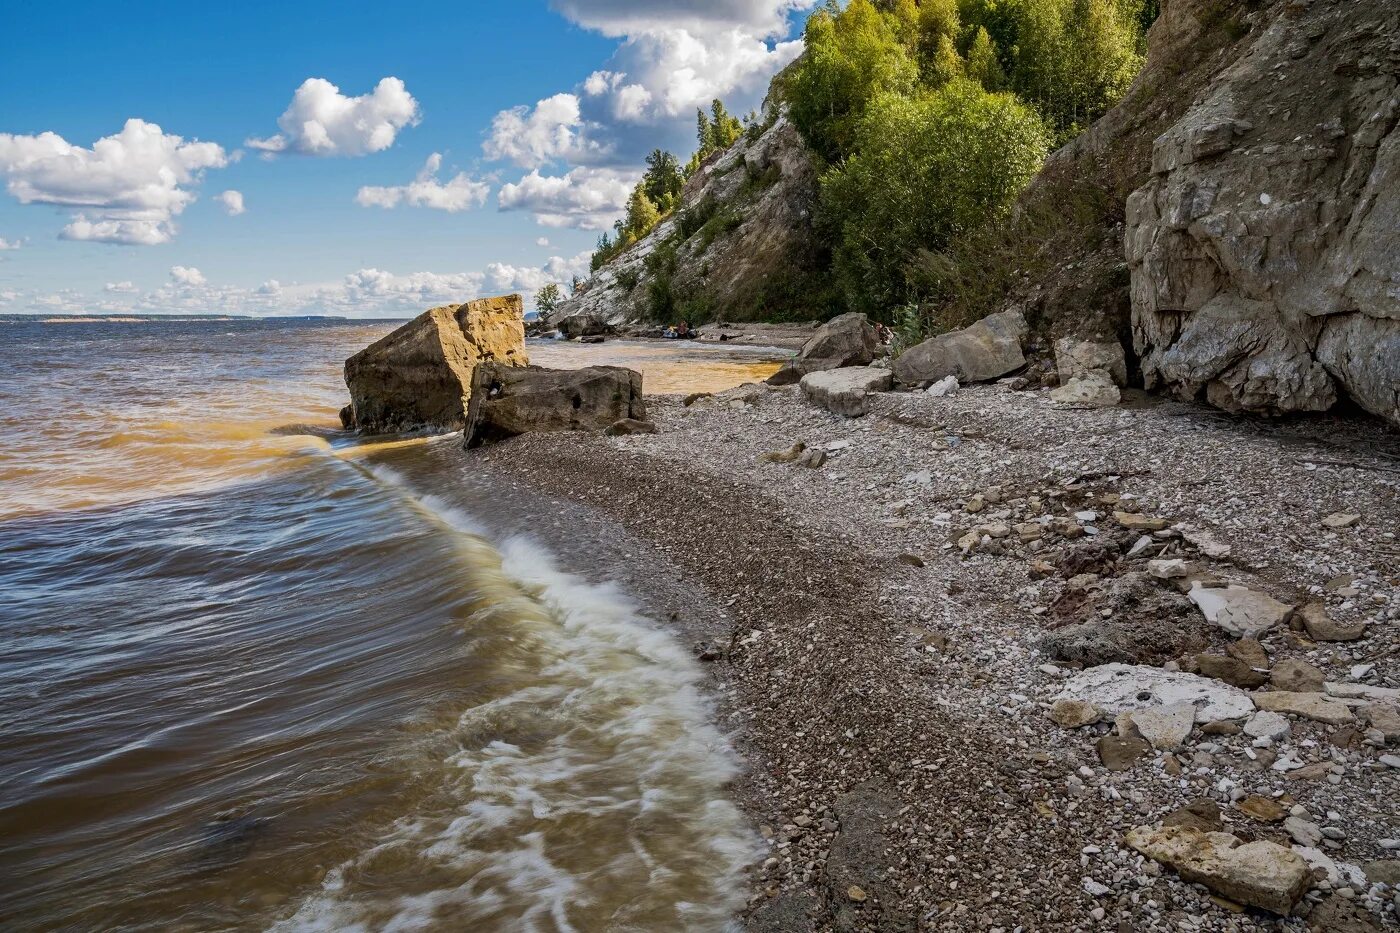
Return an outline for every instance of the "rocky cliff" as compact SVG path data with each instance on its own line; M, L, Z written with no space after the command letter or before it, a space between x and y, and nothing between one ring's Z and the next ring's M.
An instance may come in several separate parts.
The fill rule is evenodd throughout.
M1327 410L1344 394L1374 413L1400 424L1400 89L1400 5L1391 0L1287 0L1258 19L1259 38L1153 146L1151 176L1127 201L1126 253L1131 269L1133 339L1147 387L1165 386L1184 397L1204 397L1221 408L1272 413Z
M585 289L559 306L554 317L561 319L577 315L598 316L615 323L651 320L672 321L682 318L748 320L779 315L804 304L803 277L814 265L815 242L811 225L816 196L816 173L810 155L793 125L773 110L771 126L746 133L729 149L711 158L688 180L678 209L646 236L595 273Z

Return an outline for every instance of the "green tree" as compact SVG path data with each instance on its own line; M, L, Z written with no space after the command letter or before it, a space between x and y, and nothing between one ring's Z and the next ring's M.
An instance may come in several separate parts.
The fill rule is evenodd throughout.
M950 37L946 35L939 35L937 42L937 49L929 65L927 83L934 88L941 87L956 79L964 76L965 72L963 60Z
M660 220L661 214L655 203L647 196L643 182L639 182L629 198L625 217L622 223L621 235L624 245L630 245L645 236Z
M1006 82L1006 77L999 60L996 47L985 26L978 26L966 57L965 72L968 77L979 82L986 90L995 92L1004 89Z
M834 10L831 4L810 16L805 29L806 52L786 79L784 89L792 121L812 148L830 162L835 162L856 149L858 121L871 100L885 93L906 94L913 91L918 77L917 65L899 38L890 18L878 11L869 0L852 0L845 10Z
M835 263L853 307L891 307L909 298L904 276L906 266L920 249L938 249L957 233L1003 215L1042 162L1049 145L1048 133L1037 114L1008 93L990 94L974 81L958 78L939 91L916 98L887 93L871 104L860 125L861 150L821 177L823 222L835 233Z
M669 214L678 201L684 185L684 178L679 164L675 156L668 152L656 148L646 159L647 170L643 178L643 187L648 198L655 204L662 215Z
M536 294L536 308L542 321L547 322L559 304L562 300L561 290L556 283L548 283Z

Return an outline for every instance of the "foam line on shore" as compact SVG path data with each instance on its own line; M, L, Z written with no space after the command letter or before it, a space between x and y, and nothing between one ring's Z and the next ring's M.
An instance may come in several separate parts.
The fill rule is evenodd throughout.
M474 607L464 626L476 649L489 653L500 689L463 713L451 728L453 750L440 763L440 790L400 819L368 849L328 873L322 888L278 929L418 929L444 924L560 932L598 928L712 930L726 929L744 897L743 870L758 854L755 836L725 792L738 770L737 757L713 723L700 667L676 639L645 618L634 602L612 584L595 584L560 569L551 554L523 535L492 544L474 519L439 496L417 494L402 475L382 465L357 465L439 531L452 535ZM391 895L375 880L387 876L420 876L426 883Z

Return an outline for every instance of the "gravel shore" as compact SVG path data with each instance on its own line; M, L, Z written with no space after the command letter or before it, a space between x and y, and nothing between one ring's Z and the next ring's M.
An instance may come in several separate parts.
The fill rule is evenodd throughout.
M1288 661L1387 703L1400 678L1400 438L1375 421L1329 417L1268 423L1138 395L1106 411L1056 408L1044 392L970 386L949 399L893 392L873 397L870 415L849 420L805 403L799 389L746 388L686 405L674 397L648 399L659 434L622 437L575 434L534 435L460 455L502 487L545 496L557 510L540 535L560 550L574 527L613 527L623 541L581 560L630 587L711 664L720 715L750 766L735 793L769 843L769 857L753 868L748 930L1360 930L1395 927L1400 900L1389 877L1400 854L1400 752L1365 719L1365 698L1350 701L1357 721L1333 724L1289 716L1287 735L1267 739L1199 726L1179 749L1136 751L1121 770L1109 770L1113 720L1064 729L1047 714L1079 667L1114 660L1197 672L1201 653L1224 656L1233 639L1195 613L1177 580L1148 573L1148 561L1181 561L1206 583L1244 585L1292 607L1318 601L1337 626L1367 625L1361 640L1318 642L1285 623L1259 637L1277 686ZM1125 846L1126 831L1207 799L1220 809L1219 825L1244 840L1298 841L1279 813L1323 831L1311 848L1336 864L1286 919L1237 905ZM1155 534L1114 512L1165 520ZM797 443L824 455L788 459Z

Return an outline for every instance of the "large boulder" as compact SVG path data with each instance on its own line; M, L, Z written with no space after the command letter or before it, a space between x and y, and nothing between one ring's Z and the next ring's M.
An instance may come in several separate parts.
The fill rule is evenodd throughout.
M558 331L567 339L596 336L604 336L611 333L612 329L606 317L600 314L592 313L578 313L562 318L557 325Z
M486 362L475 368L464 442L470 447L532 432L585 431L602 430L627 419L646 421L641 373L621 367L601 366L570 370L556 370L530 366L521 367Z
M785 363L782 369L767 380L770 385L787 385L797 382L810 373L830 370L844 367L865 366L873 361L880 345L874 328L864 313L850 312L836 317L822 325L803 345L797 356Z
M1151 178L1127 200L1126 254L1131 274L1133 336L1146 384L1229 409L1274 414L1328 409L1344 394L1381 417L1400 424L1400 99L1393 64L1400 23L1394 0L1347 0L1343 2L1283 3L1261 10L1249 54L1239 57L1153 146Z
M991 315L965 328L931 338L905 351L894 361L894 374L897 381L907 385L918 385L956 376L960 382L977 382L999 378L1026 365L1021 343L1028 333L1027 323L1021 312L1014 309Z
M344 376L352 401L341 414L344 426L376 433L425 429L448 431L461 429L465 423L474 368L483 361L510 366L528 365L524 341L523 300L516 294L430 309L345 361Z
M869 412L869 393L887 391L891 388L892 378L889 370L874 367L862 366L858 367L848 367L811 373L803 377L800 386L810 401L835 413L848 417L860 417Z

